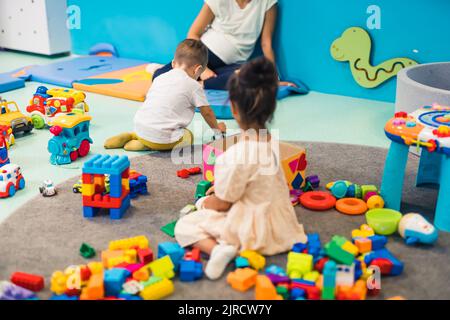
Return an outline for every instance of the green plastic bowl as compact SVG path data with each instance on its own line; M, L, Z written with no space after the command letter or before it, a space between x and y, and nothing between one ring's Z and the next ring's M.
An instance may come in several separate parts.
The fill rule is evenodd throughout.
M394 234L397 231L399 223L402 217L401 213L397 211L389 209L374 209L366 212L366 219L369 226L373 228L376 234L387 236Z

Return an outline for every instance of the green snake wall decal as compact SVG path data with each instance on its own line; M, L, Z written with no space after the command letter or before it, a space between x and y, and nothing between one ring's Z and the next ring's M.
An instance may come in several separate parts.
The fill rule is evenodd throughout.
M372 66L370 61L372 46L372 41L369 34L364 29L357 27L353 27L346 30L341 37L335 40L331 47L331 55L335 60L343 62L349 62L352 74L356 82L361 86L365 88L373 88L377 87L388 80L396 76L400 70L418 64L416 61L406 58L397 58L386 61L376 66Z

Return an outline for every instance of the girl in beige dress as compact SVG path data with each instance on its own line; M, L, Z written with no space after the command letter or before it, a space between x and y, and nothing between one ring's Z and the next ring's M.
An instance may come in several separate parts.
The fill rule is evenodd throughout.
M210 255L210 259L205 269L206 276L212 280L220 278L226 267L236 256L240 250L254 250L264 255L274 255L289 251L295 243L306 243L307 239L303 227L298 221L289 197L289 190L279 160L278 145L267 132L266 123L271 120L275 110L278 85L278 78L273 63L263 57L245 64L239 72L233 75L229 83L232 112L242 131L239 142L230 148L221 156L217 158L215 169L215 187L208 191L208 196L198 201L197 206L199 210L180 219L176 226L175 237L182 247L193 246Z

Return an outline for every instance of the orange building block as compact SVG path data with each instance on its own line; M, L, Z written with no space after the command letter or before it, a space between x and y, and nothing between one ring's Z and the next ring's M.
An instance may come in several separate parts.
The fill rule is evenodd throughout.
M340 287L338 288L337 299L340 300L366 300L367 292L367 286L366 281L362 280L358 280L353 287Z
M361 254L367 253L372 251L372 241L366 238L357 238L355 241L355 245L358 249Z
M134 272L133 275L133 279L139 281L146 281L149 279L150 275L148 268L144 267L140 269L139 270Z
M243 268L245 269L238 269L233 272L229 273L227 277L227 281L231 286L234 289L239 291L244 292L251 288L251 287L255 286L258 273L258 272L252 269L248 268Z
M275 287L271 281L267 276L263 275L258 275L256 280L255 299L258 300L284 300L281 296L277 294L277 291Z
M103 299L104 295L103 274L93 274L90 279L88 283L87 287L83 288L80 296L80 300L96 300Z

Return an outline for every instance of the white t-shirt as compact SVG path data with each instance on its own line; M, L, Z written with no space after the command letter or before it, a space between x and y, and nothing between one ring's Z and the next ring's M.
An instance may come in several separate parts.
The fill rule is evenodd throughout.
M236 0L205 0L205 2L210 8L215 15L215 19L207 31L201 37L202 42L216 55L226 64L241 63L247 61L254 51L255 45L261 34L264 24L266 12L276 4L279 0L253 0L243 9L240 8Z
M137 112L134 119L135 133L141 138L148 141L161 144L167 144L175 142L182 138L185 129L191 122L195 114L195 108L209 105L203 88L199 83L187 75L185 71L181 69L173 69L155 79L143 105Z

